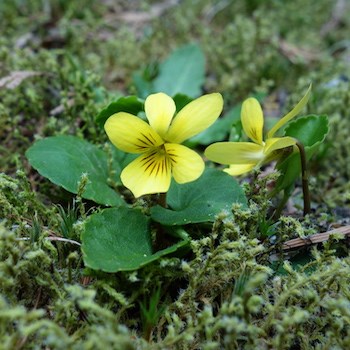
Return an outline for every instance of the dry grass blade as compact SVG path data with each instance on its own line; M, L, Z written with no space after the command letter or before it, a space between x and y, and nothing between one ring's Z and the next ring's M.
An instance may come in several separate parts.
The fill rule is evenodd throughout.
M279 48L282 54L287 58L293 63L295 64L299 62L300 61L302 61L306 63L310 63L316 61L320 58L321 54L320 52L313 51L310 49L304 47L300 47L292 44L286 41L287 40L280 39L279 42Z
M30 77L31 77L43 74L42 72L30 71L14 71L10 73L11 74L0 79L0 88L4 88L12 90L19 86L24 80Z
M163 13L172 7L178 5L179 1L179 0L167 0L169 1L165 1L158 3L155 4L150 7L149 11L132 11L124 12L119 16L118 17L124 21L130 23L137 23L150 21L161 16Z

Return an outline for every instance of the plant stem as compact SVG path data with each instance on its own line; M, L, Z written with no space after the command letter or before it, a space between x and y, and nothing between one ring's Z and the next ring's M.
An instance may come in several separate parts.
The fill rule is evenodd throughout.
M310 213L311 212L310 197L308 182L307 165L306 154L304 146L299 140L297 140L296 145L297 146L299 150L301 163L302 181L303 196L304 204L304 216Z

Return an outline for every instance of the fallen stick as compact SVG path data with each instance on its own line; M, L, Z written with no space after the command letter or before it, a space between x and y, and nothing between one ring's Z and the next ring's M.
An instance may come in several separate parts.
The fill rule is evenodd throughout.
M283 244L282 249L285 250L289 250L303 246L320 243L328 240L331 235L336 234L340 234L345 236L350 235L350 225L346 226L340 227L339 228L329 231L321 233L314 234L304 238L296 238L288 241Z

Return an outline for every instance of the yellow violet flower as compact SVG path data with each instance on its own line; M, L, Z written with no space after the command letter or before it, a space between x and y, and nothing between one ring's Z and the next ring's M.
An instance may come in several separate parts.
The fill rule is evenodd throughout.
M250 171L274 159L279 155L274 152L296 144L296 140L291 137L274 137L275 133L284 125L297 115L307 103L309 99L311 91L311 84L305 95L294 108L276 123L268 133L265 142L263 139L263 133L264 119L262 109L258 101L254 98L249 98L243 102L241 113L241 120L243 129L246 134L253 142L220 142L210 145L205 151L205 156L212 161L222 164L230 165L225 171L232 175L239 175Z
M137 197L147 194L167 192L170 186L172 175L177 183L185 183L193 181L200 177L204 170L204 162L201 156L181 143L187 139L203 131L215 122L223 108L223 99L219 93L208 94L198 98L189 103L175 115L176 109L175 103L172 98L163 93L157 93L148 96L145 102L145 113L149 123L131 114L123 112L116 113L108 118L104 126L106 132L113 145L125 152L139 154L141 155L130 163L121 173L121 181Z

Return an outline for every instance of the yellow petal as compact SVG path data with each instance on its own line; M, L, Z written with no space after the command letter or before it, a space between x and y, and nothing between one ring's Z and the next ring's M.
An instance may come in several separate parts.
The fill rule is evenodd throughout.
M285 137L277 138L273 138L267 139L265 145L264 150L265 156L267 156L274 151L280 149L286 148L292 146L296 144L296 139L287 136Z
M158 148L143 154L130 163L121 173L121 179L123 184L133 193L136 198L146 194L167 192L169 188L171 180L171 165L170 161L166 155L164 148Z
M185 140L203 131L213 124L219 116L223 108L223 99L220 93L212 93L198 98L188 104L178 112L169 128L167 135L165 136L166 140L172 143L181 143Z
M233 176L235 176L243 174L248 172L254 169L254 167L258 164L252 163L254 164L242 164L236 165L238 164L232 165L231 164L228 168L224 169L225 172Z
M243 129L247 136L253 141L261 145L263 142L263 124L264 126L263 112L259 103L255 98L248 98L243 102L241 112L241 120Z
M148 96L145 102L145 112L149 122L152 128L157 131L162 138L168 130L170 124L173 117L175 113L176 109L175 103L172 98L167 95L163 93L156 93Z
M307 103L310 97L311 93L312 84L311 83L306 93L303 97L293 109L276 123L273 127L268 133L267 137L269 138L273 137L273 136L277 131L279 129L298 114L304 107Z
M203 159L194 151L182 145L176 144L166 143L165 147L167 154L171 161L172 167L172 173L176 182L181 183L185 183L193 181L200 177L204 170L205 165Z
M263 146L254 143L246 142L219 142L211 145L207 147L205 151L205 156L210 160L222 164L256 164L263 159L264 159Z
M149 124L137 117L125 112L121 112L115 114L108 118L104 126L106 132L111 142L118 148L125 152L134 153L142 153L147 151L151 148L162 145L164 142L154 129L153 130Z

